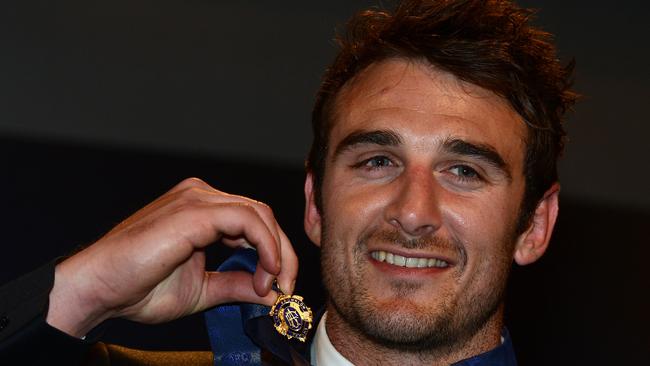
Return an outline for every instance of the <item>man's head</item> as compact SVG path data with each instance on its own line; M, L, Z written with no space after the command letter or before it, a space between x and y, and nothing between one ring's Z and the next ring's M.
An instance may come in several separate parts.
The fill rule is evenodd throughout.
M476 352L492 347L501 327L502 296L512 259L523 265L535 261L546 249L557 213L556 161L562 147L561 115L575 96L568 91L568 72L556 61L553 47L546 42L547 35L526 26L528 13L507 3L488 1L449 1L438 3L406 1L392 14L377 11L362 13L352 20L340 54L326 75L313 112L314 142L307 165L305 226L309 237L322 248L323 280L330 294L328 332L336 346L341 332L349 335L348 339L367 340L385 349L421 353L433 350L447 354Z
M504 98L522 117L527 126L525 160L526 194L522 204L518 230L523 231L527 227L533 210L545 191L557 180L557 161L563 150L565 133L561 123L565 112L573 105L577 96L570 90L573 62L564 68L557 58L554 46L550 43L551 35L529 25L532 11L520 8L508 1L465 0L455 1L430 1L408 0L403 2L391 13L372 9L358 14L350 20L346 33L338 38L340 50L335 60L325 73L312 114L313 141L307 161L307 168L314 176L314 184L317 206L321 206L321 184L325 173L330 131L335 120L336 100L340 89L351 79L370 64L389 58L398 57L424 61L465 81L485 88Z

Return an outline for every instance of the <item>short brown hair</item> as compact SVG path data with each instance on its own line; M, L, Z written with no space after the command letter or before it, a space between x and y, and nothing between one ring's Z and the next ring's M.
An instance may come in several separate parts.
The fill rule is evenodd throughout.
M314 192L318 210L322 209L321 191L335 99L342 87L357 74L371 64L390 58L402 58L422 60L465 81L489 90L507 100L526 122L528 131L524 170L526 189L518 225L519 234L528 227L532 213L545 191L557 180L557 161L563 150L565 134L562 124L564 114L576 101L578 95L570 90L572 83L573 60L564 66L559 62L549 34L529 24L534 11L521 8L509 1L497 0L442 0L438 1L404 0L392 12L381 10L366 10L355 15L347 24L346 33L337 37L340 50L332 65L325 72L312 114L313 141L306 164L307 170L314 175Z

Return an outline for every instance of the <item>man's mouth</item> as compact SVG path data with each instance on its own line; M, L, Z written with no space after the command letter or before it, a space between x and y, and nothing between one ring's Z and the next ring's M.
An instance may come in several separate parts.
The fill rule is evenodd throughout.
M392 265L409 268L445 268L449 266L449 263L443 260L434 258L414 257L408 257L380 250L381 251L372 251L370 254L372 258L379 262L384 262Z

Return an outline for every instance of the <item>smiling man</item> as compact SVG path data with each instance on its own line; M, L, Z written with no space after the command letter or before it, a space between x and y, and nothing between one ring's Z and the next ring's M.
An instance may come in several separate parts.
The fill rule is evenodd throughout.
M187 179L117 226L97 242L63 261L50 264L0 289L0 361L19 358L19 363L105 364L247 364L384 365L515 365L514 351L503 318L505 288L512 262L523 265L536 261L546 251L558 212L557 160L563 147L562 117L577 97L570 89L571 68L560 65L548 34L528 25L531 13L503 0L426 1L406 0L392 12L369 10L354 16L341 40L341 51L325 75L313 112L314 139L307 164L304 225L309 238L322 249L322 279L329 294L324 315L318 320L316 335L305 344L279 337L266 311L224 331L219 320L210 331L235 348L213 357L212 353L153 354L97 343L92 330L107 319L120 317L146 323L158 323L231 302L271 305L278 299L278 287L291 294L299 266L293 249L268 206L254 200L222 192L197 179ZM204 248L217 241L232 247L252 245L258 249L245 271L206 271ZM234 340L240 336L252 350L244 352ZM294 326L301 325L295 311L288 315Z
M310 239L322 248L322 278L329 293L327 313L319 327L316 343L331 344L329 353L311 350L315 361L346 359L355 364L421 364L444 365L462 361L474 364L515 364L514 357L503 321L504 293L512 261L524 266L540 258L548 245L558 212L558 191L556 162L563 145L562 115L577 98L569 89L571 69L560 66L548 34L527 25L531 13L505 1L403 1L394 12L366 11L351 20L347 34L341 38L341 52L326 74L313 115L315 140L308 162L309 173L305 185L306 200L305 227Z
M321 245L324 282L330 293L326 330L336 348L357 364L367 364L383 350L380 360L415 364L427 360L443 364L487 351L499 344L502 328L502 299L508 273L513 257L520 263L532 262L544 252L557 211L557 184L550 187L535 213L535 225L518 237L516 227L525 188L523 165L526 127L521 118L500 97L417 60L393 58L370 65L341 91L341 103L337 105L337 118L332 127L322 189L322 209L317 208L313 190L313 176L308 177L306 226L311 240Z

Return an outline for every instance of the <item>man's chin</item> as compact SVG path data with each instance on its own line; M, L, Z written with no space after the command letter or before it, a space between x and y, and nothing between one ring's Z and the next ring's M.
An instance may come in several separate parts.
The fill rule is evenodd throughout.
M431 322L435 319L445 317L445 313L449 313L449 306L443 302L439 302L423 293L422 289L406 293L387 289L383 292L372 298L366 298L365 304L361 303L355 306L360 309L365 309L366 313L375 314L387 322L396 325L402 324L405 326L411 323L414 325L408 327L416 327L424 322Z
M402 350L420 351L434 346L438 346L449 341L449 330L452 320L444 311L440 312L430 306L422 306L408 299L393 298L388 300L372 304L358 304L352 313L344 314L344 317L364 334L377 343L385 347Z
M431 306L422 306L410 299L392 298L379 302L370 308L372 308L371 313L379 315L388 322L393 323L403 323L411 321L409 320L414 320L415 324L420 321L416 319L423 317L423 314L432 314L434 312Z
M449 332L450 319L443 317L422 316L422 314L412 310L401 307L400 308L388 313L381 312L373 314L367 314L362 321L365 333L377 343L385 347L405 351L419 352L428 349L440 347L450 341Z
M492 306L478 307L485 311L473 312L470 307L462 306L452 302L432 303L432 299L418 303L417 298L399 298L393 297L380 301L370 301L366 296L365 301L358 302L349 307L343 317L369 339L385 348L414 353L449 352L466 343L494 318L499 308L499 301Z

